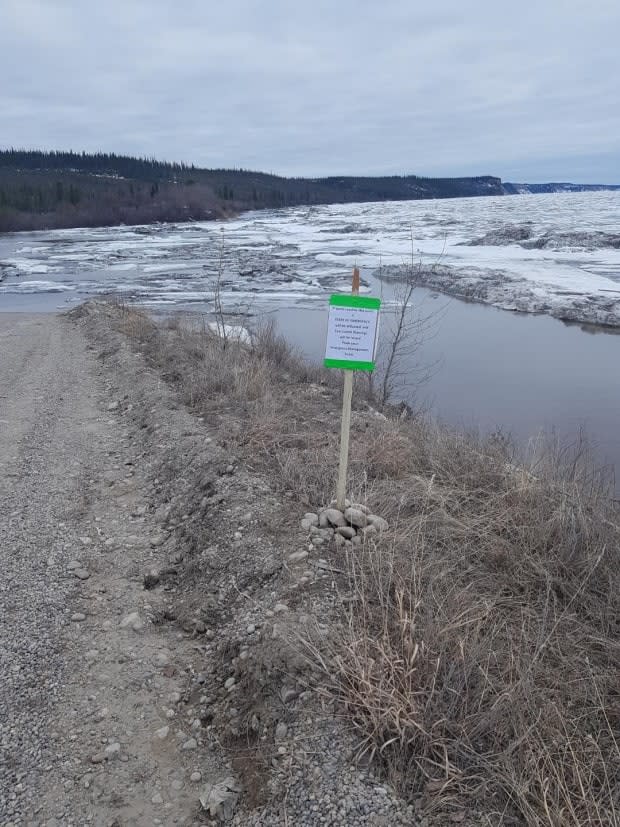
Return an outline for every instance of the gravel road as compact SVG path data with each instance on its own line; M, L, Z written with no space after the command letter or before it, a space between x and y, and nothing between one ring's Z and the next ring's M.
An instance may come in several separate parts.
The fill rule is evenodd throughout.
M0 826L194 824L198 793L189 782L209 773L202 757L179 748L191 735L188 722L177 722L168 739L164 727L174 722L182 669L175 666L175 659L184 657L182 645L148 621L150 594L142 588L143 573L154 562L156 525L148 464L140 445L139 428L124 420L117 401L124 391L108 376L78 327L58 315L0 314Z
M53 758L50 748L50 714L66 676L63 668L62 631L73 584L63 575L62 561L74 554L76 515L84 493L83 486L92 469L97 454L97 418L93 378L83 357L84 346L69 327L52 316L0 315L0 469L0 563L2 571L0 583L0 824L17 817L36 800L39 778Z

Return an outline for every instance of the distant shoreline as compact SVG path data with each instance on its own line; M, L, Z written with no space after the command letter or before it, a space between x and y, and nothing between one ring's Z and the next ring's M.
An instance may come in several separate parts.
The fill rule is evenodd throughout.
M89 153L19 149L0 149L0 233L42 231L218 220L236 216L245 211L292 207L478 197L529 194L582 192L620 189L620 185L578 184L563 182L536 184L504 182L500 177L489 175L450 177L428 177L410 174L377 176L353 175L318 177L289 177L242 169L207 169L185 164L171 163L110 153Z
M488 175L445 178L435 178L412 175L368 176L337 176L317 178L294 178L241 169L202 169L193 165L166 163L150 159L103 153L50 152L8 149L0 151L0 231L11 231L147 224L159 221L201 221L236 214L246 210L331 204L478 196L506 194L500 178Z

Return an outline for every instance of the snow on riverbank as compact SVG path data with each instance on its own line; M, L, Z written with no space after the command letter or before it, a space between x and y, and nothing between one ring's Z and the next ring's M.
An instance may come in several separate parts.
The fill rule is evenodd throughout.
M1 296L22 292L24 278L34 285L33 274L45 274L41 292L53 284L77 301L98 293L116 292L147 306L164 307L199 305L208 309L221 261L221 298L231 310L314 304L325 301L327 293L348 290L351 267L357 264L365 275L381 270L384 278L397 278L406 262L419 267L422 283L443 292L513 310L541 313L575 321L620 326L620 192L596 192L302 207L247 213L231 221L72 230L21 234L0 241Z
M438 264L429 267L422 264L413 268L409 265L387 265L376 272L377 277L387 282L405 282L413 279L415 283L462 299L489 304L505 310L529 313L543 313L565 321L620 327L620 283L601 277L591 280L585 292L579 279L562 278L553 273L547 282L540 277L532 280L500 269L469 267L456 267Z

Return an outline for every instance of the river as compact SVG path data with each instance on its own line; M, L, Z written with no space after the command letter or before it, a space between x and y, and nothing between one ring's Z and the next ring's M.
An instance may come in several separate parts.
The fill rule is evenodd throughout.
M274 316L282 332L309 358L320 361L324 346L328 295L348 289L353 263L361 266L364 292L384 297L381 328L385 338L395 306L392 286L378 278L379 266L434 259L458 269L468 267L484 280L502 272L502 294L496 304L526 308L529 295L548 313L529 314L461 300L423 288L415 289L412 313L433 314L423 339L405 363L408 380L398 385L397 394L454 426L486 432L500 429L523 445L553 430L564 443L576 442L584 432L593 445L597 463L620 470L620 328L566 324L550 316L559 303L568 303L578 313L604 301L613 318L620 294L620 250L606 245L620 224L620 193L592 193L555 196L523 196L290 209L248 214L225 223L87 229L20 234L0 238L0 310L62 310L90 296L112 291L160 313L181 309L208 312L212 305L212 283L219 269L225 306L254 320ZM500 238L505 228L527 228L525 246ZM471 241L499 231L499 243L470 246ZM426 383L417 380L429 372Z

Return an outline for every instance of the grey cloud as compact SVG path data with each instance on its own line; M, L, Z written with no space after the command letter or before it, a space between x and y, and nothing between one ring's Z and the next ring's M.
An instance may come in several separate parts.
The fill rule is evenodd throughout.
M218 166L245 166L288 174L379 173L459 174L494 173L509 179L620 180L620 58L616 40L620 25L620 6L606 0L592 0L587 6L570 0L522 1L518 6L480 0L468 3L441 0L420 11L412 0L329 0L229 0L225 3L110 0L104 4L88 4L73 0L0 0L0 104L3 144L127 152Z

